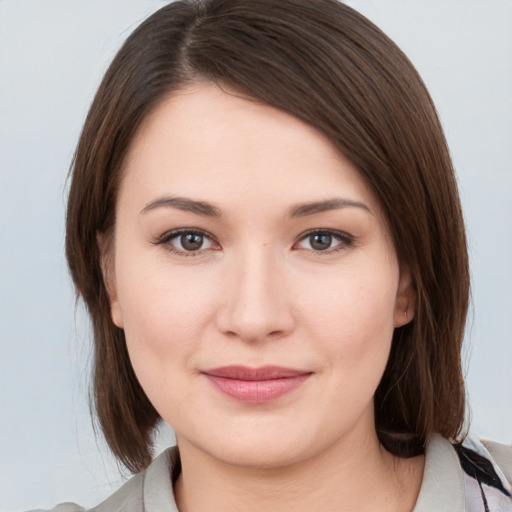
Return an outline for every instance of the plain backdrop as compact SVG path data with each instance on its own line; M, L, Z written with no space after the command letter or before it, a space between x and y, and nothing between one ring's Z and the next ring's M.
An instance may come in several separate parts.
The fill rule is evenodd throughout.
M74 501L92 507L118 486L123 478L100 438L95 438L88 412L88 387L90 344L87 323L80 308L75 312L74 298L64 261L63 228L67 171L86 111L102 75L118 47L140 21L167 2L151 0L0 0L0 463L0 510L16 510L50 506L63 501ZM469 235L473 284L473 298L465 351L473 434L512 443L512 0L353 0L348 3L369 17L400 45L421 73L437 105L456 166ZM163 432L159 446L172 442L172 433Z

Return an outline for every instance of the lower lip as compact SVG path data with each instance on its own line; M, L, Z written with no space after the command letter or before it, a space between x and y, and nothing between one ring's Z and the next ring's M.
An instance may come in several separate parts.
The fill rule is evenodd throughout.
M275 400L297 388L309 378L312 374L304 374L291 377L262 380L245 380L225 378L204 374L211 384L224 394L239 401L249 403L263 403Z

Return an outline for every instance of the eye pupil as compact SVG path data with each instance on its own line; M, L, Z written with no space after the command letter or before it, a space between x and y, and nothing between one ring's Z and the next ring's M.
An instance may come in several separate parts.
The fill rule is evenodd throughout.
M332 236L328 234L315 234L310 236L310 243L312 248L316 250L325 250L330 248L332 243Z
M203 236L199 234L192 233L188 233L182 235L180 239L181 244L183 248L187 251L192 251L199 250L203 243Z

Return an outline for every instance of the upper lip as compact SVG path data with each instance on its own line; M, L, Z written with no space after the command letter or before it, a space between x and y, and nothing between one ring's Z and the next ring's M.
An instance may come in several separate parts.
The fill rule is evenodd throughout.
M202 371L202 373L211 376L231 379L251 381L270 380L275 379L290 378L309 374L313 372L278 366L264 366L256 368L252 368L243 366L234 365L215 368Z

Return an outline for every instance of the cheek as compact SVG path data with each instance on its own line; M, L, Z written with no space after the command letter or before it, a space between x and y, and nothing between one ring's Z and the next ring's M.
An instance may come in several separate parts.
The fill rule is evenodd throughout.
M394 296L386 289L377 289L373 286L367 287L363 281L353 287L347 286L333 294L333 299L316 310L313 328L317 333L324 331L326 335L316 337L317 341L322 342L322 350L326 361L325 372L326 391L321 400L321 406L326 410L331 410L335 418L333 425L346 425L351 422L356 422L372 404L374 395L388 362L393 332L393 304ZM330 326L328 331L325 326Z
M295 292L296 296L301 296L300 302L312 313L307 314L312 322L320 328L322 326L327 329L339 328L343 331L350 332L355 331L361 334L382 328L392 329L394 324L394 316L395 302L398 283L398 271L392 267L386 272L379 268L373 271L366 269L362 271L348 269L341 272L331 272L330 275L320 281L314 278Z
M163 272L147 273L142 272L136 276L132 273L128 272L119 291L119 296L124 323L124 327L127 349L135 374L146 394L156 409L162 414L167 411L173 411L172 422L178 412L187 411L190 399L189 381L195 374L195 360L201 346L206 325L212 316L213 302L212 294L206 289L200 295L190 284L190 280L168 275Z
M118 296L127 345L134 367L151 366L153 370L161 369L163 373L165 365L184 365L197 349L201 339L201 335L210 323L215 311L215 288L211 282L201 278L196 269L195 277L186 269L174 269L168 265L148 261L133 255L122 255L116 263L116 270L118 286Z
M328 354L332 370L342 365L347 370L354 369L364 373L365 369L379 373L385 367L389 354L394 327L394 308L399 270L393 266L383 273L380 268L376 271L359 272L355 270L333 274L330 279L324 281L322 286L309 286L309 296L303 296L304 323L309 331L309 338L314 339L316 344L320 344Z

